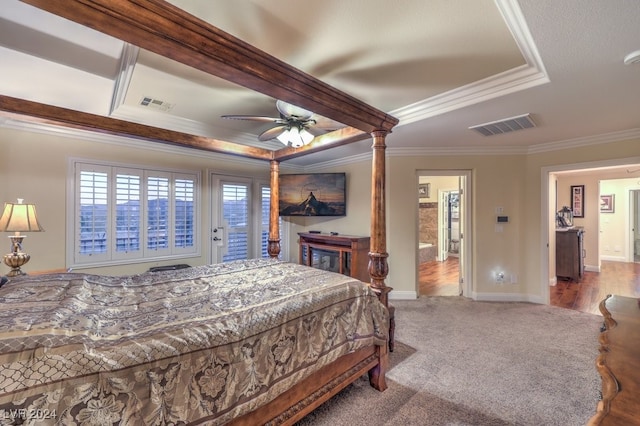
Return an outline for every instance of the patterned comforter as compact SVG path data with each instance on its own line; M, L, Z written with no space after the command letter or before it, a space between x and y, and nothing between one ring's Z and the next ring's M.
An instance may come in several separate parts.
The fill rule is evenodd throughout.
M0 424L125 425L180 425L203 419L209 424L222 424L268 402L300 380L342 355L366 346L386 344L388 330L387 311L367 286L346 276L276 260L255 259L171 271L116 277L69 273L15 278L0 288Z

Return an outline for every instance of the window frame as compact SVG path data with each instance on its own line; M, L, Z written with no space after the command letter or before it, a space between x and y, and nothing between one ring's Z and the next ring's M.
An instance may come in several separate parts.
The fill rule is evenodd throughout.
M197 257L201 256L202 248L201 227L202 213L200 208L202 195L201 180L201 171L196 171L120 163L81 158L70 158L68 169L67 212L66 246L67 250L67 268L77 269L159 261ZM107 250L105 254L80 255L79 237L77 238L79 228L80 186L79 182L81 171L93 170L107 172L107 204L110 206L107 211ZM116 227L116 176L122 172L136 175L140 177L140 246L138 251L125 253L116 251L114 234ZM170 178L169 228L169 249L151 250L147 248L147 215L148 189L147 180L149 176ZM180 180L193 180L193 246L185 247L175 247L176 219L175 215L177 195L175 183Z

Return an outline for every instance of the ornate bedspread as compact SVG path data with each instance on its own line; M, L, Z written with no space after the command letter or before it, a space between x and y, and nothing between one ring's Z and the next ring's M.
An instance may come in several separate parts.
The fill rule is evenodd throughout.
M344 354L372 344L385 344L388 331L386 310L366 285L345 276L286 262L258 259L125 277L113 277L79 274L61 274L14 278L0 289L0 424L38 424L93 425L185 424L204 418L211 424L222 424L269 401L309 374Z

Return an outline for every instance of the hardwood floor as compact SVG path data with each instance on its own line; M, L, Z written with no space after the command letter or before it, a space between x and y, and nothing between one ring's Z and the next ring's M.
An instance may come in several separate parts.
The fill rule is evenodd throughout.
M640 297L640 263L631 263L607 261L602 261L600 273L586 271L582 280L578 283L572 280L559 280L556 286L550 287L550 304L552 305L596 314L600 314L598 307L599 303L609 294L633 297Z
M459 258L450 256L445 262L435 261L430 261L419 264L419 295L438 296L459 296Z
M578 283L574 281L559 279L557 285L550 287L550 305L596 314L600 314L598 307L599 303L609 294L614 294L632 297L640 297L640 263L630 263L607 261L603 261L600 272L585 272L582 280ZM444 262L433 261L419 264L419 295L434 296L458 296L458 273L459 263L457 257L450 257Z

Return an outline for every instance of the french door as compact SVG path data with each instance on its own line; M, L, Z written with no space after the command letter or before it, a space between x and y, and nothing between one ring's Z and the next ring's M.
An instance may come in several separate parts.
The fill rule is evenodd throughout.
M211 251L211 263L218 263L235 260L264 257L268 257L267 249L268 241L269 221L270 189L268 183L246 178L211 174L211 222L210 231ZM284 253L286 244L281 244Z
M251 257L249 239L251 232L251 180L241 178L217 175L212 175L211 186L212 191L211 198L212 202L211 211L211 263L219 263L232 260L247 259Z

